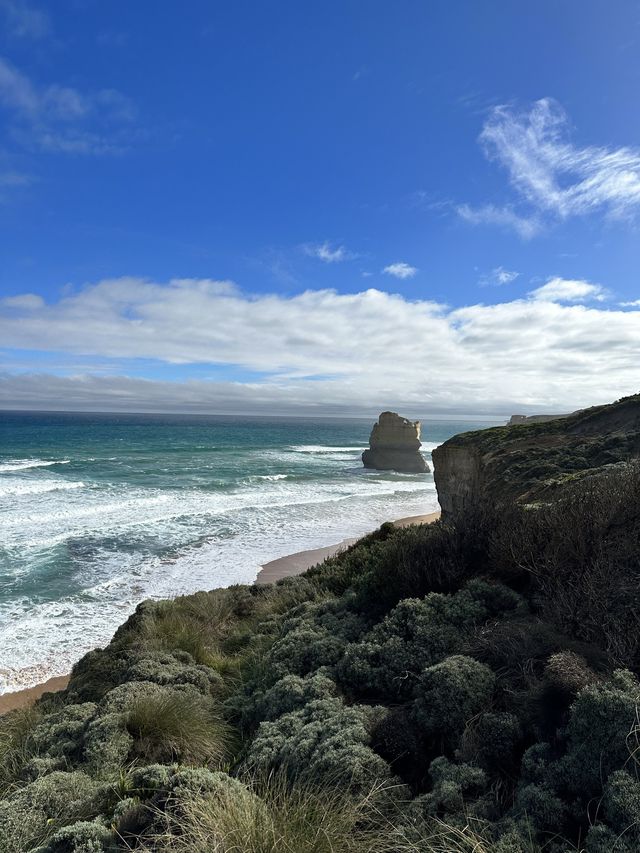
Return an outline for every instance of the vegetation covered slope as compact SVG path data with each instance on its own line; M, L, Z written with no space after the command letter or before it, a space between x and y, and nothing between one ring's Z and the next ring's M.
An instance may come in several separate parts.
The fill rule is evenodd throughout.
M569 484L554 502L476 513L464 522L397 529L386 525L339 556L273 587L241 586L140 606L105 649L89 653L75 666L68 690L0 718L0 851L101 853L127 850L206 853L493 852L626 853L640 849L640 784L637 765L640 691L640 467L632 461Z
M435 477L441 504L446 518L455 520L489 499L492 503L529 502L554 499L573 481L602 472L603 467L640 457L640 395L633 395L612 404L583 410L563 418L547 422L536 422L500 427L457 435L434 450Z

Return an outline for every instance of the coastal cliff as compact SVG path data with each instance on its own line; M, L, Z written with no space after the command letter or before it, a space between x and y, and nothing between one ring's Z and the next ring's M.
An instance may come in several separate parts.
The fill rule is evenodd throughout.
M460 520L465 512L485 502L497 505L516 500L525 504L557 496L565 486L579 478L596 474L605 466L627 461L640 455L640 395L633 395L610 405L586 409L564 417L504 426L454 436L433 451L434 476L444 520Z
M67 689L0 717L0 850L4 853L294 853L440 853L444 851L632 853L640 849L640 785L634 767L640 693L640 395L553 422L491 429L457 436L436 451L436 474L446 521L400 528L388 524L303 574L271 585L239 585L164 601L144 601L104 649L93 650L74 666ZM495 512L470 528L464 519L484 496Z
M371 432L369 442L370 447L362 453L362 460L365 467L380 470L392 470L409 473L425 473L430 470L420 451L421 444L420 435L421 426L420 421L411 421L393 412L386 411L381 413Z

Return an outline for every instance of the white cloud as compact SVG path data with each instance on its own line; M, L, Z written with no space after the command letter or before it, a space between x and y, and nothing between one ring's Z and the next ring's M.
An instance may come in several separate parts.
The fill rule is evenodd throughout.
M404 262L396 262L384 267L382 271L387 274L399 279L405 279L414 277L418 271L418 269Z
M334 249L329 242L327 241L321 244L306 244L303 249L307 255L317 258L327 263L336 263L356 259L358 255L348 250L343 246L338 246Z
M473 225L488 224L503 227L514 230L524 239L532 239L541 229L541 222L535 217L522 216L514 212L512 208L508 206L501 208L489 204L478 207L473 207L467 204L463 204L456 207L456 211L461 218Z
M581 280L570 280L554 277L544 285L530 292L530 296L534 299L555 302L583 302L592 300L603 301L608 297L607 291L600 285Z
M28 293L7 297L0 300L0 307L29 310L33 310L44 307L45 303L40 295L29 293Z
M516 271L508 270L501 266L499 266L494 268L491 272L482 276L479 283L484 286L490 285L499 286L510 284L518 278L520 273Z
M453 309L427 300L412 300L373 289L354 294L339 294L331 290L308 291L291 297L244 294L230 282L185 279L163 284L132 278L102 281L47 305L32 295L19 294L0 304L0 334L6 367L10 348L23 350L21 372L3 377L0 389L2 406L154 409L215 411L370 412L390 407L423 413L572 409L609 400L640 389L640 311L605 310L601 303L577 304L577 289L556 288L556 298L540 298L540 287L529 298ZM189 364L227 365L250 374L244 381L204 381L162 382L112 375L113 365L125 374L138 358L178 365L171 372L189 375ZM29 349L65 354L68 365L77 362L84 375L62 377L24 373ZM87 358L109 359L109 376L94 376L86 369ZM42 370L41 357L32 364ZM219 377L223 366L211 371Z
M48 15L42 10L32 7L22 0L0 0L0 12L4 13L9 31L12 35L19 37L41 38L51 34L51 25Z
M532 237L545 222L600 212L614 219L630 218L640 209L640 148L618 147L575 146L569 139L569 121L561 106L549 97L534 103L529 112L519 112L507 106L494 107L479 137L488 157L496 161L507 171L510 183L524 209L523 213L514 211L512 205L501 207L487 205L477 208L462 204L458 209L459 216L473 223L486 222L510 226L524 237Z
M122 150L124 137L119 127L132 121L135 116L134 106L130 99L113 89L106 89L85 93L73 88L56 84L38 86L23 73L0 56L0 104L12 115L14 136L29 147L36 146L46 150L88 154L114 153Z
M618 304L623 307L640 307L640 299L636 300L622 302Z

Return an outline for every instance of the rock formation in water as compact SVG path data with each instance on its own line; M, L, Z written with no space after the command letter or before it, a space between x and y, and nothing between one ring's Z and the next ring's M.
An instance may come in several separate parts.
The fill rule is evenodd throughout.
M381 470L392 470L409 473L428 473L429 468L420 451L420 422L406 419L393 412L383 412L373 427L369 441L370 447L362 453L362 460L365 467Z
M484 505L494 508L515 501L525 504L551 500L578 479L598 475L614 464L640 457L640 394L619 400L614 404L581 410L566 416L544 421L535 420L456 435L433 450L434 477L444 520L455 522Z

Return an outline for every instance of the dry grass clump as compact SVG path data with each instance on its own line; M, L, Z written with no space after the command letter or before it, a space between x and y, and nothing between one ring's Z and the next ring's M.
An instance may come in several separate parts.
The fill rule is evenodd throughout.
M364 796L356 800L337 790L320 789L309 784L291 785L284 774L272 774L266 780L247 779L247 787L240 792L233 786L209 796L197 796L180 804L180 819L169 830L158 835L145 850L157 853L365 853L389 853L404 849L398 833L390 823L383 818L376 805L383 793L382 786L376 786Z
M140 696L133 701L127 713L126 728L135 740L134 751L142 759L149 762L167 762L178 761L188 764L201 764L207 766L221 766L231 758L237 745L233 729L225 722L212 701L191 692L164 691Z

